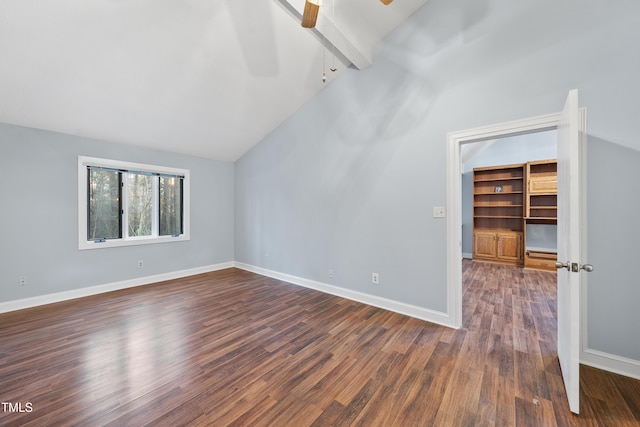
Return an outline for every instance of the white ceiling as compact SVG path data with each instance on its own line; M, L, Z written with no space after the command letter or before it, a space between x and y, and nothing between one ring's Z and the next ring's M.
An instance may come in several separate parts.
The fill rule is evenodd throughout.
M155 148L226 161L235 161L324 87L321 81L323 67L322 34L338 48L337 73L327 71L330 84L350 62L357 68L366 67L371 61L372 48L377 42L422 5L427 0L395 0L389 7L372 0L325 0L316 30L303 29L298 22L305 0L1 0L0 5L0 122L14 124L115 142ZM327 67L333 62L330 48L326 52Z

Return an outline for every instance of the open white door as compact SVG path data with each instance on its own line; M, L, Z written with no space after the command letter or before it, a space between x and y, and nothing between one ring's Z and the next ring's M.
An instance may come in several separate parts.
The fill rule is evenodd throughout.
M581 218L581 208L582 154L580 113L578 106L578 90L570 91L560 118L558 129L558 251L557 302L558 328L558 355L571 411L579 414L579 364L580 342L580 296L582 271L591 267L582 265L581 236L583 229Z

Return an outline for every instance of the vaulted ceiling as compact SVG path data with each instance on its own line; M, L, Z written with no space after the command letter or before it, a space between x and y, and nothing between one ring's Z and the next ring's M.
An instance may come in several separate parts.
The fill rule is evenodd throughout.
M0 122L234 162L324 87L321 79L323 68L336 64L338 69L334 74L327 69L328 85L348 66L360 70L372 64L372 47L427 0L396 0L388 6L374 0L324 0L317 26L313 31L299 26L304 0L10 0L1 0L0 5Z

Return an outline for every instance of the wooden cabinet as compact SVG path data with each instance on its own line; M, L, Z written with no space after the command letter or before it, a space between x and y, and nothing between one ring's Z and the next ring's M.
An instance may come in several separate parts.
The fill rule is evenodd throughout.
M475 168L473 186L473 258L519 265L523 263L523 228L524 206L524 163L494 167Z
M533 175L529 182L529 194L532 195L548 193L557 193L557 179L554 175L553 177L547 176L539 176Z
M494 260L497 259L497 233L489 231L475 231L473 234L473 259L490 259Z
M525 244L524 267L554 271L557 257L554 241L551 247L545 245L544 249L537 246L528 239L529 229L533 227L556 227L557 223L557 160L534 161L527 163L526 168L525 216Z
M523 234L519 232L499 230L483 230L473 232L473 255L474 259L512 264L521 265L523 261Z
M474 168L473 189L473 259L505 263L533 268L553 270L556 256L553 249L545 249L527 246L527 225L532 224L555 227L557 220L557 161L553 159L517 164L479 168Z
M557 160L545 160L543 161L536 161L527 163L527 188L525 200L526 204L525 218L535 220L545 220L554 223L557 219Z
M499 232L497 238L497 256L498 260L509 261L519 264L521 264L523 260L523 237L522 233L516 232Z

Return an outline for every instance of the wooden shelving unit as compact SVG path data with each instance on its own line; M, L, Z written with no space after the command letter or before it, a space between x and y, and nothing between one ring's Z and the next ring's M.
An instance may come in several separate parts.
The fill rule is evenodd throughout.
M525 267L555 271L555 263L557 259L557 252L550 250L541 250L537 248L529 248L526 244L526 224L548 224L553 225L557 224L557 160L532 161L526 164L526 189L524 222L525 226L525 246L524 263Z
M529 162L526 166L527 186L526 208L525 219L557 221L557 160L546 160L542 161Z
M546 270L555 270L554 264L557 258L556 252L552 249L527 247L526 225L537 224L557 224L557 160L534 161L523 164L515 164L474 169L473 190L473 259L504 263Z
M473 195L473 258L489 261L519 265L523 264L523 218L525 206L524 201L524 164L516 164L496 167L474 168Z

